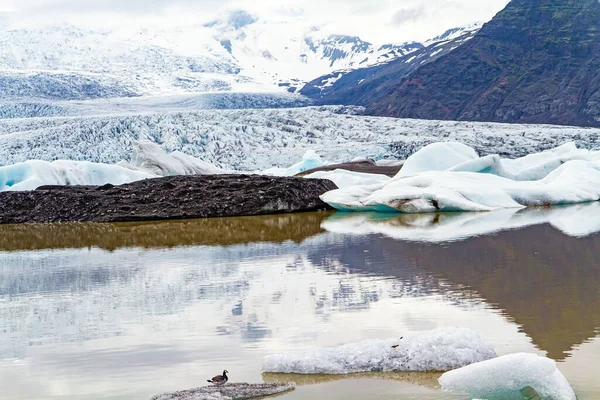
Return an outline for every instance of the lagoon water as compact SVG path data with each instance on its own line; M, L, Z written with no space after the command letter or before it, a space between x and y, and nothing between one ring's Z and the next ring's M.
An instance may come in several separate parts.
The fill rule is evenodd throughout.
M392 338L440 327L470 327L492 343L499 354L530 352L554 358L582 400L600 399L600 203L552 209L506 210L496 213L428 215L395 215L314 213L258 217L124 224L0 225L0 399L22 400L29 399L148 399L154 394L204 385L205 380L227 368L232 381L295 381L299 387L282 399L463 399L467 397L442 393L437 382L438 374L408 373L313 376L261 374L262 358L268 354L354 342L372 338Z

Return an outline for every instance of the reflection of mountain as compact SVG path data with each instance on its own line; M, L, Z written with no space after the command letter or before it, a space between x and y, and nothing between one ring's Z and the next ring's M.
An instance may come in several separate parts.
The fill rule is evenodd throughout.
M143 223L90 224L36 224L0 225L0 250L5 251L73 248L96 247L109 250L128 247L158 248L197 245L229 245L262 242L280 242L289 241L300 242L309 237L322 232L320 224L330 213L309 213L274 215L254 217L217 218L193 220Z
M597 258L600 253L600 235L578 239L566 236L546 224L517 231L504 232L494 236L485 236L443 246L439 245L428 246L424 252L419 245L400 244L398 249L405 255L411 254L415 261L428 272L436 274L476 291L489 303L500 309L517 322L539 348L548 352L549 357L562 360L573 347L595 337L600 326L600 265Z
M439 287L439 280L448 280L464 289L478 293L488 303L499 309L516 322L540 349L547 351L551 358L563 359L573 347L595 337L600 326L600 265L597 260L600 249L600 235L576 238L563 234L579 234L593 232L594 213L577 213L581 208L546 210L533 210L503 218L504 226L489 222L499 222L491 213L428 217L429 224L422 224L424 216L404 220L402 216L381 220L361 220L353 226L354 216L345 222L349 231L372 238L379 257L385 256L389 261L366 263L364 257L356 257L350 264L358 271L394 276L406 282L407 276L428 277L429 287ZM522 229L476 237L472 236L518 227ZM326 223L325 228L333 226L339 229L344 220L332 219L337 225ZM429 243L409 242L411 231L420 240ZM347 261L357 254L346 254L339 259ZM380 234L401 239L381 238ZM434 243L436 238L444 243ZM453 237L462 241L452 242Z

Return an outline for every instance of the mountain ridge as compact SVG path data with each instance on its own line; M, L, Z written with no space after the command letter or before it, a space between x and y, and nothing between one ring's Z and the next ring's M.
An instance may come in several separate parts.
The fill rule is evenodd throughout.
M513 0L477 33L473 39L449 54L420 68L404 79L397 81L394 88L367 108L368 114L393 117L500 122L544 123L566 125L600 126L600 1L592 0Z

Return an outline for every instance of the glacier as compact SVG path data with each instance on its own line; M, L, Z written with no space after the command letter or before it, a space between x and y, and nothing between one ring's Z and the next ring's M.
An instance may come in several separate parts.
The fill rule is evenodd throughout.
M518 208L590 202L600 200L600 152L579 149L571 142L555 149L514 160L506 160L497 155L479 157L475 151L462 143L435 143L425 147L407 159L401 171L390 182L343 188L321 195L321 199L340 211L373 211L415 213L458 211L489 211L507 208Z
M210 110L163 112L146 112L134 114L43 118L0 119L0 166L33 159L52 161L59 159L80 160L113 164L130 157L133 141L147 140L157 143L167 152L179 151L211 163L220 168L244 171L262 170L273 167L288 167L291 160L298 160L309 150L315 150L323 159L333 163L345 162L358 157L366 157L373 160L390 159L405 159L426 145L442 141L460 142L473 148L481 155L498 154L504 158L515 158L557 147L567 142L573 142L580 148L591 149L600 148L600 130L573 127L415 120L369 117L362 115L363 109L355 107L330 106L284 109Z
M439 378L442 389L446 391L467 393L475 398L482 398L490 400L523 400L522 391L527 388L532 388L544 400L577 400L576 395L565 377L558 369L554 361L544 357L540 357L534 354L519 353L500 357L490 360L466 366L446 373Z
M363 372L422 371L447 371L496 357L493 347L472 330L464 328L441 328L401 338L382 340L368 340L354 344L348 344L337 347L299 351L291 353L271 355L263 359L263 372L309 374L347 374Z

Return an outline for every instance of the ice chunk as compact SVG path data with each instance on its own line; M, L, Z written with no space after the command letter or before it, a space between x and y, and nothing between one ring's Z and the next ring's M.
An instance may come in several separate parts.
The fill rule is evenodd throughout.
M531 354L520 353L505 356L474 364L446 373L440 377L439 381L445 391L460 392L466 393L476 398L509 400L513 399L522 400L522 391L532 389L544 400L576 400L576 395L565 377L558 369L555 362L547 358Z
M308 150L304 155L302 161L299 162L287 168L281 168L277 167L271 168L261 171L262 174L276 176L293 176L305 171L325 165L325 164L319 155L313 150Z
M356 186L373 185L385 184L391 180L391 178L385 175L355 172L342 169L337 169L332 171L318 171L304 176L304 178L315 179L327 179L333 181L339 188L343 188Z
M267 356L263 362L263 372L311 374L345 374L363 372L422 371L446 371L474 363L490 359L496 356L494 349L475 332L469 329L444 328L421 333L410 337L406 336L402 339L368 340L360 343L343 345L338 347L300 351L292 353Z
M132 150L130 167L160 176L189 175L224 174L227 172L211 164L178 151L168 154L158 145L149 141L138 141L132 143Z
M474 149L461 143L453 142L446 142L442 143L436 143L426 146L407 159L397 176L399 177L412 176L425 171L443 171L464 163L468 161L477 159L478 155Z
M238 383L229 383L222 386L210 386L153 396L150 400L223 400L246 399L269 396L293 390L295 387L295 383L268 383L260 384Z
M4 167L0 167L0 191L8 191L31 190L43 185L102 185L108 183L118 185L148 178L157 177L148 173L139 171L133 171L120 166L101 164L82 161L68 161L62 160L51 162L33 160Z

